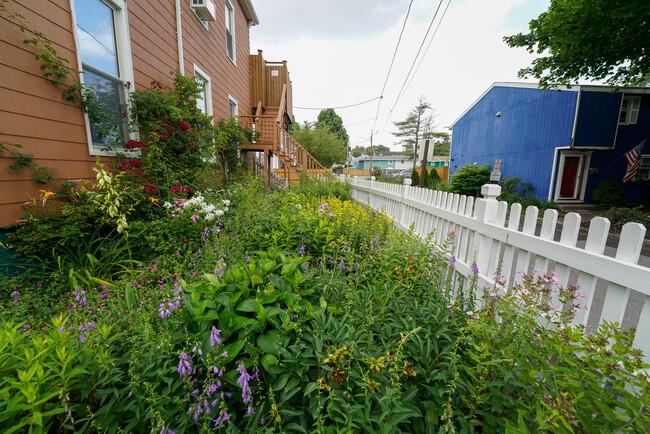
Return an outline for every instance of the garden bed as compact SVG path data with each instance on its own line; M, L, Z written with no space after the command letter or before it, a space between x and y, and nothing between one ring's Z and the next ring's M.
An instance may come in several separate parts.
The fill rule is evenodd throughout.
M40 262L4 281L0 338L1 387L0 422L3 431L197 432L214 430L268 432L507 432L585 432L646 431L649 425L650 379L641 374L641 355L630 348L630 335L608 325L597 334L586 337L580 328L569 327L576 288L558 288L552 276L527 276L520 287L505 294L497 279L493 287L477 291L471 278L463 292L454 287L454 266L440 252L454 251L454 233L440 247L393 229L390 220L351 202L344 184L307 183L297 189L269 193L254 186L240 186L179 199L161 208L155 218L130 221L128 240L114 231L85 244L94 260L83 255L82 241L73 249L59 249L57 260ZM568 308L563 310L548 303L552 291Z

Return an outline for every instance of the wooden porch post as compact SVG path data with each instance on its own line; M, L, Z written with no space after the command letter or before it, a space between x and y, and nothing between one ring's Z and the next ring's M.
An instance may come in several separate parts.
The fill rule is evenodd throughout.
M264 149L264 153L265 175L265 188L268 189L271 187L271 170L272 170L270 162L271 160L268 150Z

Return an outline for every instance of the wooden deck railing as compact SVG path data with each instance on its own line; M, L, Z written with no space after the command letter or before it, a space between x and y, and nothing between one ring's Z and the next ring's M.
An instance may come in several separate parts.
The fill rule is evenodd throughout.
M295 171L303 170L311 176L322 175L328 173L327 169L323 166L288 133L279 126L276 117L272 116L240 116L240 122L245 126L252 129L255 132L260 133L256 143L271 144L273 153L280 157L284 157L284 163L293 167Z

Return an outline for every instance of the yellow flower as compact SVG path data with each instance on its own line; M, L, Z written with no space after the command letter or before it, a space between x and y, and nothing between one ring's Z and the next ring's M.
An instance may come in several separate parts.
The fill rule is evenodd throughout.
M42 190L43 189L39 190L42 194L42 196L45 200L46 199L55 195L55 193L50 191Z

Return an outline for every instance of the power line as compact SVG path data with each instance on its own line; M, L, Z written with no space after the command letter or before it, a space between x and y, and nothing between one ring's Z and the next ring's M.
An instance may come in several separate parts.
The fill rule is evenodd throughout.
M426 48L422 57L421 57L419 62L405 89L405 93L409 87L411 83L418 71L429 49L445 16L449 6L452 0L449 0L434 32Z
M391 115L400 99L407 83L408 82L416 62L417 62L419 56L437 16L443 1L444 0L440 0L439 4L433 17L429 25L427 30L414 59L407 75L404 81L396 99L390 111ZM381 136L390 119L390 114L379 135Z
M342 125L345 127L352 126L360 124L377 119L388 115L390 113L388 112L385 113L376 117L370 118L365 120L352 123L344 124Z
M383 97L384 92L395 60L398 49L400 45L407 21L410 13L413 2L413 0L411 0L408 7L407 13L404 20L399 36L392 58L380 95ZM378 116L382 100L380 99L378 105L372 130L374 130Z
M333 107L321 107L317 108L311 107L304 107L294 106L292 107L298 109L311 110L316 110L337 109L342 109L346 108L353 107L369 103L375 100L383 98L381 97L383 96L379 96L369 100L353 104L343 106Z

